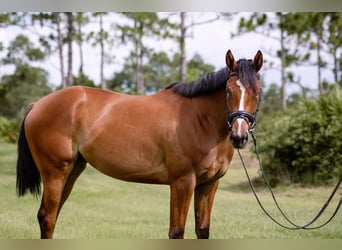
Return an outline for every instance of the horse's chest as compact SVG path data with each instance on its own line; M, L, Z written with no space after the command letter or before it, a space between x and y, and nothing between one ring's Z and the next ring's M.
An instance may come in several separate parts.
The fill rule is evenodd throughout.
M230 159L229 155L216 155L215 157L211 157L201 164L200 169L198 172L197 178L197 182L199 183L203 183L212 180L217 179L221 177L227 172L229 165L231 159Z

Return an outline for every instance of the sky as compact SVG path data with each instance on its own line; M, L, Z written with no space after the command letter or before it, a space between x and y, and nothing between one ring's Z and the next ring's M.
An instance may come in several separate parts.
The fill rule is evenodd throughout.
M206 63L214 65L217 70L225 66L225 55L228 49L232 50L236 60L240 58L252 59L258 50L264 51L264 59L267 61L274 61L279 65L280 61L269 56L270 51L275 52L279 47L279 42L267 37L253 33L242 35L237 37L231 38L231 33L236 32L238 24L238 18L235 17L229 20L222 18L219 20L211 23L195 26L189 29L190 37L187 38L186 43L187 58L189 59L196 53L200 54ZM83 48L85 61L84 70L96 83L100 82L100 75L99 68L100 62L99 49L84 44ZM104 73L106 78L112 78L114 71L120 71L123 65L129 49L122 46L115 46L112 50L115 50L115 57L113 63L105 65ZM57 52L54 57L47 59L41 66L49 72L49 82L56 87L61 82L59 70L59 64ZM33 41L38 39L34 32L45 30L38 26L35 30L23 30L19 28L4 29L0 29L0 39L6 46L10 40L14 39L17 34L22 33L28 34ZM295 69L302 81L303 85L314 89L317 88L317 79L314 67L301 67ZM266 87L272 83L280 84L280 72L275 64L272 68L265 66L261 71L262 78ZM156 48L166 51L177 51L177 46L175 42L161 40L157 41L148 41ZM187 23L196 22L203 20L211 19L216 14L211 12L189 13ZM75 75L77 75L79 64L78 47L74 46L73 50L74 54L74 65L73 70ZM13 70L11 67L1 67L0 76ZM289 93L300 90L291 84L288 88ZM105 25L110 25L112 16L104 20ZM324 72L323 77L330 78L333 76L328 72ZM248 16L248 13L239 13L239 16ZM96 23L94 26L90 29L96 29ZM64 53L68 52L65 46Z

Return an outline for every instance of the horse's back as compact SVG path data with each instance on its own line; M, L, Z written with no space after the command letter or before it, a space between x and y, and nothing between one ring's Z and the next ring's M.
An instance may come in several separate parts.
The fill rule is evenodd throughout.
M64 122L65 125L71 125L67 123L75 122L76 116L88 115L84 112L97 114L101 112L101 108L105 106L109 103L120 97L122 94L93 88L77 86L73 86L56 91L42 98L36 102L28 115L27 120L37 121L43 122L47 125L49 123L58 124ZM61 125L57 128L61 129Z

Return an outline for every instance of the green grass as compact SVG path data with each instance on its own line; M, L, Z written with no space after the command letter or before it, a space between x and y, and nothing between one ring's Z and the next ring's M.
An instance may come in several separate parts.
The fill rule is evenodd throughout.
M169 186L163 186L128 183L113 179L100 173L88 165L85 172L81 175L61 212L53 237L67 239L162 239L167 238L169 218ZM322 229L311 231L291 231L281 228L275 224L263 214L249 188L241 164L236 157L226 175L221 179L219 188L217 192L212 213L211 230L210 237L216 239L342 239L342 218L340 212L332 222ZM0 214L0 239L22 239L39 238L40 234L36 214L41 200L29 195L19 199L15 192L16 145L0 143L0 195L1 199ZM275 190L279 202L286 212L295 222L302 224L312 219L330 194L332 187L305 188L293 187L280 187ZM280 218L272 202L271 197L264 188L258 188L262 201L275 217ZM191 205L187 221L185 238L195 238L193 205ZM257 163L244 151L251 175L257 176ZM321 221L328 217L337 204L337 198L335 198Z

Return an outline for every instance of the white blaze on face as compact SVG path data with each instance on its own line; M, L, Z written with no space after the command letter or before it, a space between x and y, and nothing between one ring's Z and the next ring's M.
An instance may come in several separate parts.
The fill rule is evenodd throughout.
M239 87L240 87L241 93L240 101L239 106L239 111L244 111L244 103L245 93L246 89L245 88L242 84L240 80L238 79L236 82ZM241 137L242 121L243 123L244 119L240 118L237 119L238 124L238 128L237 135Z

